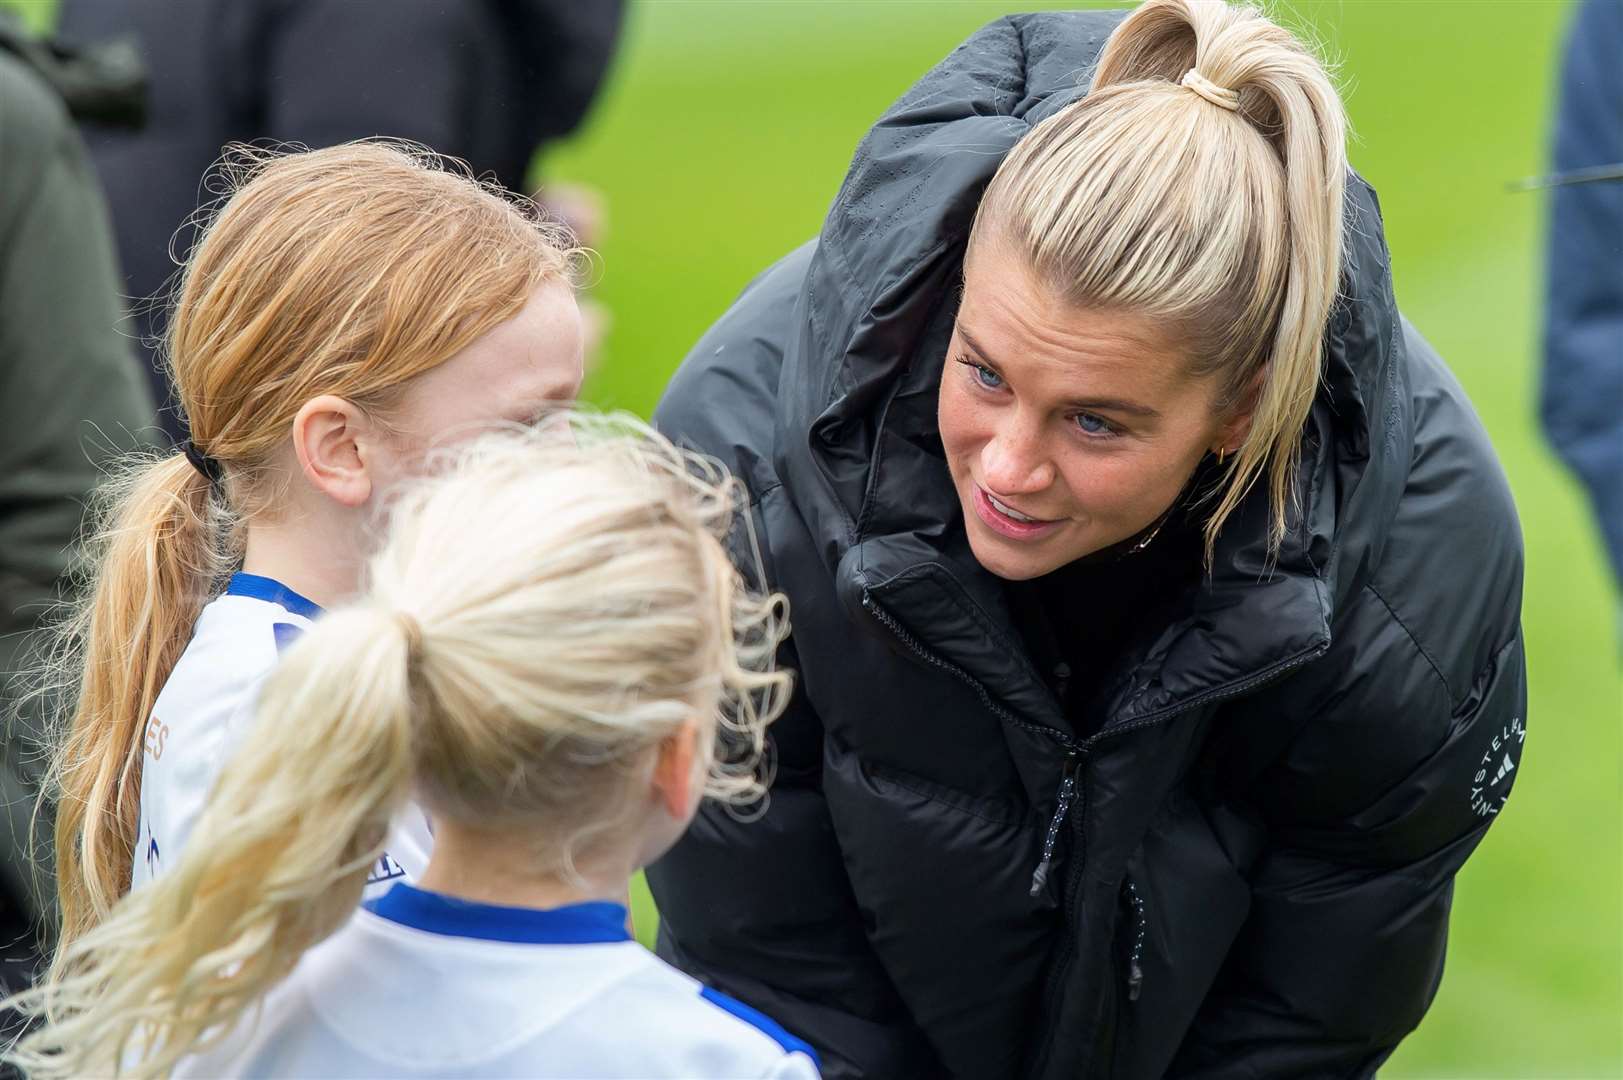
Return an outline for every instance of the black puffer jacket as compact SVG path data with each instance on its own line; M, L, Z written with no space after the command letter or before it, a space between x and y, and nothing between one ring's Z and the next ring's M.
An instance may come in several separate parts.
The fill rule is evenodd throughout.
M1297 516L1272 569L1265 550L1266 500L1251 499L1224 530L1211 575L1188 595L1179 616L1130 645L1088 735L1072 724L1026 653L1002 584L971 557L936 431L935 406L968 227L979 195L1005 152L1036 122L1076 96L1119 13L1016 16L985 28L925 77L866 137L818 239L755 281L686 360L657 414L662 428L725 460L749 483L770 581L791 596L794 634L784 660L802 673L795 709L778 725L779 775L765 819L744 825L713 809L649 875L663 915L661 952L817 1044L831 1077L1366 1076L1419 1021L1440 980L1453 879L1509 793L1525 727L1525 671L1519 627L1522 556L1515 510L1487 439L1456 381L1396 309L1375 196L1356 178L1350 185L1345 297L1326 330L1324 387L1307 426ZM1032 889L1049 841L1053 860Z

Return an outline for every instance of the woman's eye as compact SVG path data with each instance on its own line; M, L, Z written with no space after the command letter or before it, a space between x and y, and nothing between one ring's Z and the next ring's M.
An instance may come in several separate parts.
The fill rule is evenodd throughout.
M969 369L972 377L977 384L986 389L993 390L1002 389L1005 384L1003 378L985 364L961 356L954 358L956 362Z
M1074 418L1076 424L1084 433L1090 436L1107 436L1115 434L1115 430L1107 421L1093 413L1078 413Z

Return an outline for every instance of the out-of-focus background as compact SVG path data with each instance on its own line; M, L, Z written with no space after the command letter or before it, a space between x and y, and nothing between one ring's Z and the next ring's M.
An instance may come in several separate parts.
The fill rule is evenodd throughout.
M1623 1077L1623 646L1618 637L1618 595L1605 567L1597 532L1576 484L1546 448L1536 422L1545 196L1507 191L1507 181L1546 171L1558 49L1573 6L1553 0L1299 0L1268 5L1275 17L1315 38L1338 67L1356 133L1351 159L1380 192L1401 307L1452 364L1486 421L1518 499L1528 549L1525 618L1530 673L1529 744L1512 800L1458 880L1447 972L1435 1007L1382 1073L1391 1077ZM612 316L605 349L586 396L598 404L648 413L684 352L757 270L816 231L858 139L889 102L975 28L1000 15L1042 5L961 0L647 0L632 5L607 86L580 135L547 155L532 180L580 182L598 188L607 208L595 294ZM38 28L51 25L51 0L7 0ZM650 939L655 914L642 893L638 931Z

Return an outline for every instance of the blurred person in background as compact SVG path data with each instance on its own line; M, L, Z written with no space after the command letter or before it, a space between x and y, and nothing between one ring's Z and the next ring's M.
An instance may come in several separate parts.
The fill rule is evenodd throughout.
M752 824L709 811L648 876L661 913L660 954L768 1013L820 1049L828 1077L1369 1077L1422 1019L1441 981L1456 874L1501 812L1518 772L1527 709L1520 527L1502 469L1463 388L1397 308L1376 194L1348 165L1341 97L1312 51L1252 9L1205 0L1152 0L1133 10L1006 17L973 36L898 100L863 139L819 237L762 273L691 351L655 413L662 430L720 457L751 486L767 575L796 613L784 660L802 676L774 736L779 767L770 802Z
M148 123L139 133L89 130L86 138L109 195L128 295L134 303L133 334L141 343L164 428L175 441L184 437L159 351L166 283L194 237L183 227L209 195L199 182L227 142L266 140L319 147L376 135L403 138L467 162L477 176L488 172L509 189L523 194L529 166L540 148L578 127L603 81L618 39L624 7L619 0L202 0L61 0L58 31L67 40L92 42L133 34L151 70ZM587 246L595 242L599 210L589 191L563 189L540 198ZM587 304L588 351L603 315Z
M1583 180L1581 170L1623 169L1623 4L1615 0L1588 0L1578 10L1565 51L1552 160L1557 173L1579 182L1558 183L1551 193L1542 411L1546 433L1561 457L1581 480L1596 513L1616 581L1623 587L1623 175Z
M16 25L6 25L0 42L0 759L0 934L5 952L21 966L0 973L7 986L26 980L36 934L50 924L48 821L34 819L43 766L40 739L45 702L24 694L34 632L63 596L86 501L102 478L103 465L115 454L136 448L149 433L154 408L119 326L121 317L116 261L105 202L64 101L42 72L18 59L33 49L10 50ZM95 92L96 82L80 70L77 86Z

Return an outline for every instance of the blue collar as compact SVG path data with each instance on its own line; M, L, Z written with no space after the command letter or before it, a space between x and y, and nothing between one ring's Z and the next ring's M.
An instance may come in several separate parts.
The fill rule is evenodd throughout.
M232 576L225 590L225 595L242 596L277 604L292 613L313 620L323 615L323 608L274 579L238 571Z
M535 944L582 944L631 941L625 927L627 912L623 905L604 901L585 902L552 909L540 909L491 905L467 901L412 887L402 882L394 885L387 893L362 905L370 912L391 922L435 934L485 940Z

